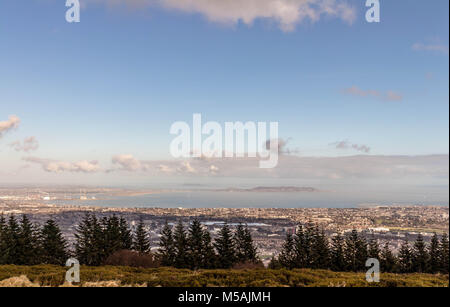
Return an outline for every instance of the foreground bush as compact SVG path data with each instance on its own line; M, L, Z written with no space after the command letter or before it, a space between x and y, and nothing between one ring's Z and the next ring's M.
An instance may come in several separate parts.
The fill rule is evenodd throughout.
M241 262L236 264L232 267L234 270L240 270L249 269L247 270L254 269L263 269L265 268L263 263L260 261L256 262L246 261L245 262Z
M114 253L107 258L104 265L120 266L124 266L146 268L154 268L159 266L159 262L155 261L153 255L149 254L141 254L135 251L129 250L121 250Z
M337 272L323 270L303 269L286 270L258 269L234 270L205 270L193 271L185 269L163 268L140 268L111 266L93 267L81 266L81 286L104 285L121 286L125 285L154 287L158 286L167 287L214 287L218 286L225 287L336 287L340 286L355 287L449 287L449 275L413 274L382 274L380 283L370 284L366 282L364 273ZM31 285L38 284L42 286L63 286L66 271L65 267L47 265L31 266L18 266L9 265L0 267L0 286L2 281L19 276L26 276Z

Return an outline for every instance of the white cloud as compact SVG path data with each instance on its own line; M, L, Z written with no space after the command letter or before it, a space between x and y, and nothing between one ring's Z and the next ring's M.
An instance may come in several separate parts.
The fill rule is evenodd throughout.
M156 175L160 174L165 175L196 175L219 174L219 168L210 162L211 158L207 159L201 158L180 160L148 161L140 160L129 154L118 155L112 157L112 161L113 167L106 172L124 171L131 172L143 172Z
M131 172L140 171L147 171L151 169L152 167L152 163L148 161L141 161L137 159L132 155L128 154L122 154L124 155L119 155L113 156L112 161L113 165L117 165L120 167L117 169L112 169L108 171L113 171L118 170Z
M280 155L277 168L271 169L259 169L259 160L254 158L223 158L141 161L130 155L119 155L114 158L116 168L110 169L107 173L114 171L125 171L148 176L166 176L213 177L244 178L265 178L277 180L281 178L293 178L301 180L312 181L347 182L365 180L399 181L404 182L414 180L428 182L432 179L442 182L448 182L449 170L449 155L409 156L385 156L363 155L339 157L303 157L295 155ZM67 162L29 157L22 160L41 165L44 171L54 173L76 172L81 173L97 173L102 171L97 161L89 161ZM367 148L363 145L356 145L344 142L339 142L339 146L364 152Z
M125 154L121 155L117 155L112 158L112 163L115 164L119 164L123 169L130 170L136 170L140 168L141 167L140 162L131 155Z
M219 168L218 167L214 165L210 165L210 172L213 174L217 174L219 172Z
M278 167L268 170L259 168L259 160L254 158L221 158L147 161L140 161L127 154L127 165L135 165L128 167L121 167L115 170L120 170L136 172L143 172L148 175L187 176L203 177L214 176L242 178L295 178L307 180L317 180L346 181L356 179L409 180L414 177L422 179L432 177L441 180L448 178L449 155L413 156L383 156L365 155L338 157L303 157L295 155L280 155ZM335 146L366 153L370 152L370 147L344 141L334 144ZM147 167L142 168L143 162Z
M98 161L87 161L85 160L74 162L57 161L49 159L45 159L34 157L27 157L22 160L32 163L35 163L41 165L43 169L47 172L57 173L70 172L93 173L100 171L100 167Z
M368 89L369 90L363 90L356 86L351 87L343 90L343 93L349 95L359 97L370 97L379 99L387 101L402 101L403 99L403 95L398 93L391 90L389 90L385 93L384 93L380 91Z
M119 5L127 5L140 8L147 6L159 6L169 10L175 10L187 13L194 13L203 15L210 21L223 24L234 25L241 22L250 26L256 19L266 19L276 22L283 31L292 31L300 23L305 20L316 22L323 16L328 16L338 18L350 24L356 19L356 10L344 0L84 0L84 2L89 2L104 3L110 6Z
M169 166L164 164L160 164L159 166L158 164L158 170L162 173L167 174L171 174L175 172L176 170Z
M197 170L192 166L190 162L187 161L183 161L178 169L177 169L179 173L186 173L193 174L197 173Z
M20 123L20 118L14 115L10 115L8 120L4 121L0 121L0 138L6 133L9 131L18 127Z
M14 150L19 151L29 152L37 150L39 147L39 143L34 136L26 138L25 138L23 142L17 141L9 144Z
M418 51L429 51L439 53L446 55L449 55L449 49L448 45L444 45L439 43L431 44L429 44L415 43L412 47L413 50Z

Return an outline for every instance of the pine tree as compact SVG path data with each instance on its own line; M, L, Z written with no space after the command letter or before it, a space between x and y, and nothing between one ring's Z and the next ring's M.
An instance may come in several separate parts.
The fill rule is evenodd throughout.
M317 226L315 230L314 230L312 246L312 259L311 263L313 268L318 269L329 269L330 265L330 258L329 243L327 238L323 230L320 232Z
M106 259L110 254L112 243L108 242L107 229L108 222L106 222L106 228L102 222L97 219L97 217L93 214L91 217L91 223L92 227L91 231L92 241L92 247L93 251L92 256L92 265L97 266L103 264Z
M346 263L347 263L347 269L355 272L361 269L360 265L359 264L358 253L358 249L360 244L359 242L359 238L356 230L352 230L352 233L346 238L345 242L346 242L344 251Z
M295 246L294 240L292 234L288 233L287 235L280 254L278 258L279 263L284 267L290 269L295 268L295 261L296 257Z
M250 231L246 225L245 229L242 224L238 224L237 228L233 238L235 246L237 262L243 263L247 262L251 262L255 263L258 261L257 256L257 249L254 244Z
M106 258L106 254L105 250L107 245L105 239L104 229L94 214L87 214L76 228L75 239L76 239L75 246L75 255L82 265L83 264L93 266L99 266ZM104 225L108 223L103 220Z
M347 270L353 271L355 272L359 271L363 271L366 269L365 264L368 258L368 248L366 240L358 235L357 231L354 229L351 233L345 240L345 244L344 255L347 266Z
M233 237L236 253L236 258L237 262L242 263L246 261L245 248L245 237L244 228L242 224L239 224L236 229L235 233Z
M63 237L61 231L59 227L54 220L48 220L43 227L41 231L41 241L40 247L41 259L41 263L48 264L60 265L64 265L69 257L67 250L67 242Z
M39 263L39 254L37 248L37 236L34 225L30 221L26 215L23 215L20 224L18 236L17 257L14 264L23 265L31 265Z
M305 266L306 268L310 268L312 267L313 259L313 252L312 248L314 240L315 234L315 228L314 226L311 222L306 225L306 228L304 232L304 243L303 250L305 261Z
M189 260L189 265L191 269L196 270L201 268L204 262L203 258L204 256L204 233L201 224L198 220L194 220L191 224L188 231L187 247L187 251Z
M157 255L160 261L162 266L175 266L175 260L176 256L175 245L172 230L166 221L165 225L162 230L159 245L159 249Z
M315 241L319 233L317 228L311 223L307 223L304 227L300 224L298 227L294 237L295 245L295 267L300 268L310 268L317 263L317 254L315 254L314 247Z
M308 233L303 230L303 225L298 225L296 233L294 237L294 253L295 251L294 267L299 268L305 268L309 266L310 242Z
M259 261L258 256L257 248L255 245L249 229L247 225L244 230L244 252L246 260L255 263Z
M365 271L366 269L366 262L368 258L368 245L365 239L365 238L362 237L358 239L356 247L356 261L357 270L360 271Z
M419 234L415 243L414 243L412 256L412 260L414 271L419 273L423 273L428 271L428 266L429 256L426 249L426 245L421 234Z
M441 237L440 248L440 271L445 274L449 274L449 243L448 236L445 232Z
M116 252L122 249L122 238L120 226L120 222L119 218L115 215L111 217L102 219L102 229L105 245L105 252L104 259Z
M187 239L186 231L185 230L183 225L181 221L179 221L179 222L175 228L174 233L175 258L174 263L176 268L188 268L189 266Z
M398 257L399 259L399 271L402 273L408 273L412 272L412 259L411 250L408 241L404 241L402 245L401 246Z
M124 250L131 250L133 247L133 241L134 241L132 233L125 219L126 218L121 217L119 220L119 226L121 242L121 249Z
M372 235L369 241L368 250L368 256L369 258L373 258L379 260L380 260L380 252L381 254L380 248L378 242L373 234Z
M20 229L17 220L14 215L11 215L8 220L5 233L5 243L6 247L5 262L7 264L18 264L17 261L20 256Z
M2 213L0 216L0 265L5 264L6 264L7 252L8 252L7 239L7 226L6 221Z
M332 241L331 256L331 266L332 270L337 271L345 271L347 267L345 259L344 250L344 238L338 233L337 235L333 237Z
M232 233L227 224L225 224L220 231L219 234L214 243L214 246L217 252L218 262L219 267L227 269L232 267L236 262L236 258Z
M433 238L432 236L431 242L428 248L429 260L428 268L429 272L430 273L434 274L440 271L440 259L441 258L440 253L439 239L436 233L434 233Z
M206 230L204 230L203 234L204 254L202 268L207 269L212 269L217 267L217 256L215 252L210 233Z
M397 260L395 256L393 254L389 247L389 243L385 243L383 250L381 252L380 262L381 270L384 272L395 272L397 267Z
M141 254L148 254L150 251L150 244L147 232L145 229L145 225L142 218L140 218L136 230L134 238L135 238L133 246L134 250L135 250Z
M75 232L74 236L76 241L74 246L75 248L75 257L79 260L81 264L90 264L90 261L92 249L91 235L90 231L91 227L91 222L90 217L87 213L82 220L76 228L75 227Z

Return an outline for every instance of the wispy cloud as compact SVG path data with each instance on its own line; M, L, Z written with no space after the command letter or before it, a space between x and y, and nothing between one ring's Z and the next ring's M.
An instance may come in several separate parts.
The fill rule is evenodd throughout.
M183 160L167 160L161 161L157 160L153 161L147 160L139 160L130 154L114 155L111 160L113 167L107 170L107 173L119 171L134 172L143 172L148 173L169 175L174 174L184 174L188 175L199 174L216 174L219 172L219 168L209 163L208 159L204 158Z
M86 160L74 162L57 161L49 159L44 159L36 157L26 157L22 159L25 160L24 161L41 165L44 171L54 173L72 172L91 173L95 173L100 171L101 169L99 165L98 161L86 161Z
M353 96L358 97L363 97L370 98L370 97L386 101L392 101L396 102L404 100L403 99L403 95L394 91L390 90L386 92L380 92L382 91L367 89L369 90L364 90L356 86L352 86L352 87L343 90L344 94Z
M384 97L385 100L390 101L402 101L403 99L403 95L390 90L388 91L387 91Z
M347 150L352 149L361 152L368 153L372 150L371 149L369 146L365 145L353 144L346 140L345 141L341 141L330 144L330 145L335 146L336 149L345 150Z
M413 50L418 51L429 51L446 55L449 55L449 49L448 45L441 44L439 43L431 44L415 43L412 47Z
M137 160L133 155L129 154L120 154L122 155L117 155L113 156L112 160L112 164L118 166L118 168L109 170L109 171L118 170L133 172L138 171L147 171L151 169L152 167L151 162Z
M0 121L0 138L6 133L11 130L19 127L20 122L20 118L14 115L10 115L7 121Z
M250 26L256 19L264 19L276 22L283 31L293 31L298 24L305 20L316 22L324 16L329 16L338 18L350 24L354 22L356 18L356 9L350 5L344 0L84 0L84 2L102 2L108 5L127 5L141 8L147 6L158 6L170 10L175 10L187 13L197 13L206 17L209 21L224 24L234 25L241 22Z
M280 177L329 179L334 180L369 179L373 179L396 180L394 179L408 180L414 177L433 177L448 180L448 175L449 155L411 156L388 156L358 155L358 156L319 158L310 157L284 156L280 157L279 166L276 171L276 175Z
M39 143L35 137L33 136L31 137L25 138L23 142L19 141L15 141L15 142L9 144L14 150L19 151L29 152L37 150L39 147Z
M280 155L277 168L268 170L258 168L258 161L253 158L221 158L151 161L146 161L147 168L143 169L133 168L134 172L143 172L148 175L153 176L163 175L170 176L180 176L203 177L214 176L240 178L295 178L309 180L319 179L336 181L334 180L373 179L394 180L398 179L403 180L414 178L437 178L444 181L448 176L449 155L413 156L385 156L363 155L340 157L304 157L293 155ZM340 146L347 146L351 149L361 152L366 152L370 150L369 146L348 143Z
M115 156L112 168L105 173L120 172L126 172L149 176L178 176L201 177L217 176L232 178L294 178L304 180L318 180L345 181L366 179L397 180L422 180L432 178L443 181L448 181L449 169L449 155L407 156L386 156L362 155L339 157L303 157L295 155L279 155L279 162L277 167L273 169L262 169L258 167L258 160L253 158L203 158L176 160L139 160L130 155ZM33 157L29 157L22 160L41 165L44 171L54 173L76 172L92 174L105 171L100 168L98 161L86 161L70 162L58 161ZM352 144L348 142L338 142L334 146L365 152L370 149L365 145Z
M210 160L209 162L221 169L220 176L225 177L231 177L260 178L263 176L269 178L295 178L307 180L312 180L316 179L325 180L341 180L343 181L357 179L409 180L413 178L438 178L442 180L448 179L449 155L422 156L385 156L363 155L340 157L304 157L292 155L279 156L279 162L277 168L268 170L259 169L256 162L251 159L222 159ZM198 161L192 161L193 166L197 168ZM199 175L207 175L209 174L203 173Z

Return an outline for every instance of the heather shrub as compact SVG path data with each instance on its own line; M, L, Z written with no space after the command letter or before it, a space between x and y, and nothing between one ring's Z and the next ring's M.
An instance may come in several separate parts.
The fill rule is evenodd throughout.
M158 267L158 262L154 258L152 254L141 254L135 251L129 250L121 250L114 253L108 257L105 261L105 265L118 266L124 266L146 268L153 268Z
M244 262L240 262L234 265L232 268L236 270L255 269L261 269L265 268L263 263L259 261L258 262L246 261Z
M343 287L449 287L449 276L441 274L402 274L382 273L380 283L366 283L365 273L341 272L335 272L326 270L304 269L286 270L258 269L224 270L220 269L212 270L200 270L194 271L186 269L178 269L167 267L152 268L123 266L97 266L93 267L81 266L81 286L116 286L181 287ZM0 286L62 286L65 282L66 267L50 265L28 266L5 265L0 267Z

